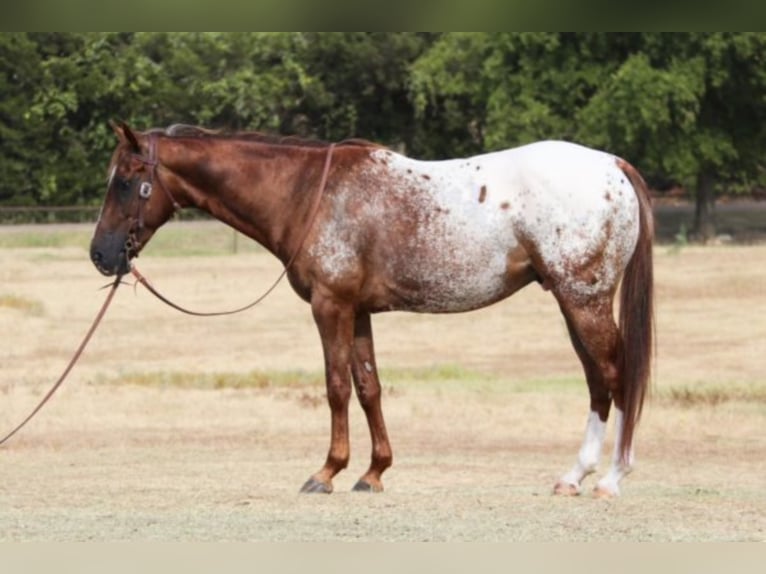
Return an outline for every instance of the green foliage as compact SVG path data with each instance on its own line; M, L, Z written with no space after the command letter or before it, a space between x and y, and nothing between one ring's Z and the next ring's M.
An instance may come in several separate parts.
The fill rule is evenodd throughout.
M182 122L228 129L255 129L335 140L351 137L366 137L422 158L456 157L543 139L568 139L603 148L628 158L652 180L682 183L692 190L701 177L714 175L717 189L736 193L766 184L762 156L766 141L766 36L761 33L1 33L0 38L0 205L92 205L98 203L114 138L107 121L121 118L142 129Z
M416 137L417 152L424 157L439 158L479 153L484 147L484 137L487 91L484 72L484 66L490 54L487 35L479 33L454 33L445 35L411 66L410 97L414 104L415 113L421 127Z
M0 35L0 148L0 204L25 205L94 204L101 195L105 168L115 140L107 121L124 118L140 129L177 123L193 123L232 130L251 129L333 139L363 137L406 148L414 136L413 112L407 96L409 66L426 47L432 34L344 33L32 33Z
M604 149L625 157L641 169L650 181L682 184L693 193L702 181L713 181L713 188L735 194L766 185L766 171L762 157L766 141L766 35L761 33L619 33L504 33L496 34L445 34L412 66L412 99L422 126L437 129L419 138L430 156L496 149L542 139L567 139ZM715 225L700 218L694 232L704 240Z
M697 173L696 156L690 153L689 138L695 134L704 86L702 79L702 63L699 58L680 64L674 62L667 70L655 69L645 54L639 53L631 56L623 62L585 106L578 111L578 122L580 138L595 146L613 150L623 156L644 158L643 167L651 172L671 173L680 178L687 179Z
M763 36L750 34L658 34L641 36L641 50L625 59L602 87L578 113L579 137L586 142L613 150L640 161L645 171L672 179L693 187L702 171L713 171L731 189L737 189L746 180L760 175L760 159L751 151L763 146L764 128L754 121L764 113L762 60L766 54Z
M28 108L28 99L34 92L38 82L40 61L35 44L24 34L5 34L0 34L0 145L2 149L0 155L0 202L21 205L28 205L36 202L33 192L36 186L30 185L26 174L35 169L39 163L38 152L28 145L39 137L27 129L25 118Z
M672 255L679 255L685 247L687 247L689 243L688 232L686 224L682 222L679 227L679 231L674 235L673 242L668 249L668 253Z

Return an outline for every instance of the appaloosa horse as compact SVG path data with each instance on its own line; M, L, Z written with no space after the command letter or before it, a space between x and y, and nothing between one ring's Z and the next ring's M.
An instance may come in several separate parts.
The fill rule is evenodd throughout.
M582 362L590 394L590 409L583 443L574 466L554 485L555 494L578 494L583 478L594 471L601 454L611 402L616 409L616 439L610 467L594 488L597 495L618 495L620 479L632 468L634 430L640 416L650 374L653 327L652 211L646 185L634 167L618 157L571 143L551 140L463 159L420 161L360 140L331 144L248 133L221 134L187 125L136 133L123 123L113 126L119 139L110 167L107 193L91 245L91 261L105 275L126 274L131 261L178 208L195 206L257 241L286 264L288 278L295 292L311 306L324 351L327 395L331 413L330 449L323 467L303 485L303 492L332 492L332 478L348 465L349 455L348 405L353 384L369 425L372 444L371 466L355 485L354 490L382 491L381 475L393 461L381 407L381 390L374 353L371 314L391 310L437 313L463 312L489 306L535 281L553 294L565 319L575 351ZM615 322L612 304L621 281L619 321Z

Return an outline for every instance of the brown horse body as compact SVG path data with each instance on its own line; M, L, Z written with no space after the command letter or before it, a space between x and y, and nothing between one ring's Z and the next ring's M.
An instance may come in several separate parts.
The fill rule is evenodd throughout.
M330 449L323 467L304 484L303 492L332 492L332 479L349 461L348 405L353 385L368 421L372 442L371 466L354 487L358 490L382 491L381 475L393 460L384 422L371 327L371 314L389 310L444 313L468 311L493 304L536 280L555 295L585 372L590 393L590 408L585 439L574 467L555 485L556 493L578 494L583 477L595 470L603 444L606 421L613 401L617 411L617 438L609 472L597 483L597 494L615 495L632 462L632 441L648 382L652 340L652 219L645 183L630 165L614 156L565 142L544 142L471 158L438 162L416 161L370 143L354 141L330 147L291 139L275 140L255 134L219 135L196 128L134 133L125 124L115 128L120 141L112 161L108 192L91 246L91 257L100 271L107 275L127 273L131 260L178 207L195 206L258 241L287 265L289 282L300 297L310 303L323 346L331 427ZM613 318L613 300L622 279L619 325ZM329 172L322 172L331 152Z

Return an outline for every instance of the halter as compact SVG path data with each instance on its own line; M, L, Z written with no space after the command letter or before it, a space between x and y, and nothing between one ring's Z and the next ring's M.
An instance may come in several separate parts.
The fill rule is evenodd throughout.
M157 142L157 135L153 133L148 135L148 147L149 155L146 157L140 154L133 154L133 157L151 168L150 173L150 180L142 181L139 187L139 198L143 200L148 200L151 196L153 189L153 185L152 181L156 181L167 196L175 212L181 209L181 205L177 202L158 176L157 169L159 165L156 152Z
M157 146L157 137L155 133L148 136L148 157L137 153L132 154L133 158L150 167L148 178L140 182L138 189L138 195L139 201L134 222L129 231L125 246L126 254L129 254L131 250L139 245L138 234L144 227L144 223L143 212L145 203L151 198L155 181L159 185L169 200L173 208L173 213L180 211L182 207L175 199L159 177L158 170L159 163L156 150Z

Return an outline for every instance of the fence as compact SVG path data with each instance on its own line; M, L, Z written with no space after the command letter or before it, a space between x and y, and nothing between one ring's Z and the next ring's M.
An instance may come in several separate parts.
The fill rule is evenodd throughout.
M42 224L63 223L93 223L97 220L100 207L96 206L0 206L0 225L29 224L38 223ZM189 209L179 213L176 216L182 220L209 219L209 215L194 209Z
M0 224L58 223L81 223L94 221L97 219L99 207L91 206L66 206L48 207L26 206L2 206L0 210Z
M746 200L719 202L716 209L716 221L719 234L737 243L758 243L766 241L766 201ZM0 225L26 224L75 223L95 223L100 208L96 206L58 206L50 207L28 206L0 206ZM656 238L660 242L674 242L679 235L692 229L694 210L693 204L685 202L677 205L659 203L655 205ZM196 209L190 208L177 213L175 217L183 221L206 220L212 219L209 215ZM237 233L233 241L236 252Z

